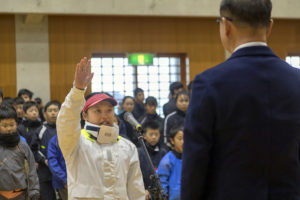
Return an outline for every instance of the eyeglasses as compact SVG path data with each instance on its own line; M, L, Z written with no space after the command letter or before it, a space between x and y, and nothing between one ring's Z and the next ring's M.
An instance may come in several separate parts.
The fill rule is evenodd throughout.
M227 20L232 22L234 20L232 18L224 16L220 16L219 19L218 17L216 21L219 25L221 23L223 18Z

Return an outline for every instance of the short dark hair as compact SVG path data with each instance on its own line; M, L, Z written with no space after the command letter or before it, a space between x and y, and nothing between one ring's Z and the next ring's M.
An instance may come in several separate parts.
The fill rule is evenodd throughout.
M124 104L125 100L129 98L133 100L134 102L134 98L131 96L125 96L122 101L122 106Z
M19 97L17 97L14 99L14 103L12 104L17 105L24 104L24 102L23 98Z
M184 126L183 123L179 123L181 124L175 125L171 128L169 132L169 136L170 138L174 138L179 131L183 131L184 130Z
M158 102L157 104L157 99L155 97L151 96L150 96L148 97L147 97L145 101L145 105L148 104L149 105L153 105L157 106Z
M156 130L158 130L156 129L160 130L160 125L157 121L153 120L146 120L143 124L143 133L146 133L147 129L148 128Z
M0 121L4 119L15 119L17 122L17 114L14 108L9 105L1 104L0 107Z
M38 105L42 103L42 99L40 97L36 97L34 100Z
M3 100L3 92L1 88L0 89L0 96Z
M178 97L182 95L189 97L189 95L188 91L184 90L181 91L177 94L175 98L175 102L177 102Z
M136 97L138 93L144 93L144 90L140 88L136 88L134 91L134 97Z
M44 107L44 112L46 112L48 107L52 105L54 105L58 106L59 110L61 106L61 105L59 101L53 100L54 101L49 101Z
M233 23L239 23L239 22L247 24L255 28L266 27L270 24L271 18L272 4L271 0L222 0L220 6L220 15L225 17L229 17L232 18ZM229 15L230 16L225 16L225 15Z
M38 106L37 106L36 102L32 101L27 101L29 102L25 102L23 105L23 110L25 114L26 112L30 107L35 106L38 110Z
M13 106L14 100L13 98L9 97L4 97L2 103L3 104L4 104L8 105Z
M172 95L174 95L175 90L182 88L183 88L183 84L180 82L173 82L172 84L171 82L169 89Z
M33 94L33 92L27 89L20 89L18 93L18 97L21 97L23 95L28 95L30 99L32 98Z

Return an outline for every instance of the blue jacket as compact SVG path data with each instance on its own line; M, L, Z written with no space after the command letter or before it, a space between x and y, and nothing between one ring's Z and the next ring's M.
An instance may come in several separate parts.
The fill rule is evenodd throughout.
M60 189L64 188L64 185L67 184L67 177L66 166L65 161L59 146L58 143L57 135L56 135L54 136L53 136L48 145L48 162L49 168L53 176L52 177L52 184L54 189Z
M223 63L196 76L193 85L193 89L189 106L185 120L181 194L181 200L277 200L300 199L300 161L299 157L300 147L300 88L300 70L291 66L276 56L268 46L253 46L239 49L228 59Z
M169 197L169 200L180 200L180 194L181 176L182 162L181 158L181 154L177 153L173 151L170 151L164 156L159 164L158 168L157 173L159 176L161 184L164 190Z

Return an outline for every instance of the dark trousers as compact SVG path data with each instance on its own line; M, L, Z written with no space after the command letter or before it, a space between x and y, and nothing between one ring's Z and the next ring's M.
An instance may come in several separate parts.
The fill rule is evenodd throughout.
M52 186L52 182L50 181L46 181L44 182L40 182L40 200L56 200L56 198L54 190Z
M68 193L67 189L63 188L64 189L58 189L59 194L62 200L68 200Z

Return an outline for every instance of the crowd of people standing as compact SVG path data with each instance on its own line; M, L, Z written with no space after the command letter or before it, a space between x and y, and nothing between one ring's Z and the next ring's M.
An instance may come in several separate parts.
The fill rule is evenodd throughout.
M154 182L150 179L152 171L147 163L145 153L138 140L136 131L132 125L124 119L124 113L128 112L132 113L136 120L144 127L142 132L147 151L156 170L162 179L162 185L168 195L180 195L180 169L179 171L182 150L184 117L189 103L189 94L180 82L175 82L170 85L170 101L163 106L165 118L159 115L156 110L158 105L157 99L153 96L145 98L143 89L139 88L135 89L133 96L125 96L119 106L121 109L121 113L114 113L114 123L118 125L119 135L132 142L137 149L139 161L143 179L146 199L150 199L155 187ZM28 89L23 89L19 90L17 97L13 98L5 96L0 88L1 109L9 109L10 112L15 112L16 132L23 142L22 145L28 146L31 160L25 159L26 167L32 171L29 175L27 169L26 176L30 175L39 181L35 181L35 187L26 188L22 194L27 195L34 193L30 189L36 192L29 197L44 200L60 199L64 200L68 198L67 166L59 144L56 125L57 117L61 107L60 101L50 101L43 105L41 98L37 98L33 99L33 93ZM81 114L81 128L84 129L89 122L85 121ZM94 96L102 93L93 93L85 97L85 101ZM169 166L178 168L175 173L167 175L166 172L174 171ZM4 193L0 190L0 196L7 198L12 196ZM173 188L174 184L178 186L174 194L174 189L169 192L169 185ZM17 189L18 185L11 185L12 194ZM173 177L170 182L166 181L169 175ZM169 151L173 160L166 156ZM180 137L176 137L180 129ZM174 165L174 159L179 161ZM171 129L176 129L174 134ZM182 143L174 142L179 140ZM164 162L160 163L163 158Z

